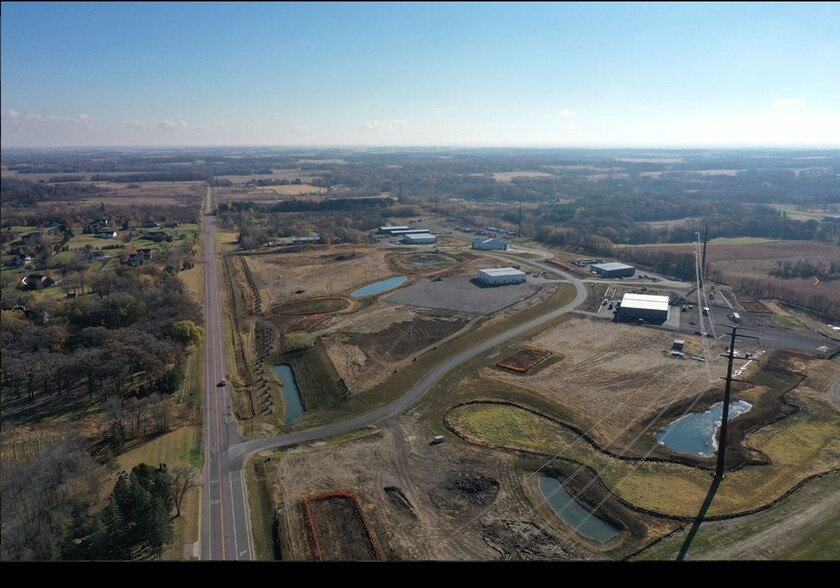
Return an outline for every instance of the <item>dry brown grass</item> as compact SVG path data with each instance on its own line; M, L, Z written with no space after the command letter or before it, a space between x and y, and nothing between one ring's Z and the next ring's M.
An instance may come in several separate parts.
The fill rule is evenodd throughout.
M514 172L501 172L493 173L492 175L497 182L504 183L510 183L515 178L530 178L553 177L553 174L535 171L518 171Z
M270 308L276 304L298 299L349 293L353 290L366 284L395 275L384 258L387 251L381 248L366 246L342 246L312 248L301 252L242 256L250 269L259 290L264 308ZM357 252L354 258L336 261L336 257L353 251ZM306 291L300 294L295 293L301 289Z
M327 193L327 189L322 187L314 186L306 184L302 184L298 185L284 185L261 187L257 189L262 193L268 193L272 192L280 196L292 196L304 194L323 194Z
M829 243L810 241L782 240L784 241L765 241L758 243L730 243L710 242L707 248L707 259L711 262L718 262L728 260L771 260L789 258L821 258L836 259L840 252L838 247ZM690 253L696 250L696 246L692 244L668 245L657 245L657 249L678 253Z
M642 416L653 416L658 411L677 402L695 398L701 392L717 385L717 378L724 375L724 361L705 363L671 358L669 354L674 337L672 332L585 318L574 318L532 339L529 343L539 348L563 354L564 361L546 367L533 375L512 374L486 367L479 373L485 378L527 388L560 407L567 413L578 415L582 422L598 423L590 434L598 443L606 443L623 432L631 422ZM701 337L685 336L687 355L703 354Z

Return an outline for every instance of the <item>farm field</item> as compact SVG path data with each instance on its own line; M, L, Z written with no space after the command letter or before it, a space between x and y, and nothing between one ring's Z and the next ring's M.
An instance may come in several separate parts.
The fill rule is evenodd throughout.
M834 244L810 241L783 240L779 241L753 238L739 238L735 239L718 239L710 240L707 249L707 260L711 262L730 260L769 260L789 258L800 258L804 257L815 258L825 257L830 258L836 257L838 253L838 247ZM644 247L654 247L673 252L692 252L696 250L696 244L653 244ZM623 249L631 249L636 246L627 246Z

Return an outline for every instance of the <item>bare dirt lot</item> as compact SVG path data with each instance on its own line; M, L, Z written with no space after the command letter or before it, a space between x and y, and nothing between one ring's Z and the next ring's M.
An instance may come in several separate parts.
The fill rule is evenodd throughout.
M386 251L373 247L341 247L311 249L299 252L262 254L242 256L250 268L265 308L292 300L339 294L348 294L355 289L369 283L396 275L385 260ZM340 256L353 252L356 256L339 260Z
M718 386L718 378L725 374L723 361L699 362L674 358L669 355L675 334L668 331L615 323L586 318L574 318L544 333L531 342L539 348L563 354L565 360L541 370L533 376L513 374L494 368L484 368L481 376L524 386L579 417L582 422L592 423L593 429L589 434L598 441L607 442L641 414L652 414L675 402L691 399L712 386ZM680 335L685 339L686 355L704 355L701 337Z
M302 537L310 534L300 508L294 507L307 495L352 487L383 558L389 560L589 559L604 557L603 553L568 538L554 521L544 519L531 502L522 482L529 471L516 454L488 450L456 442L430 445L431 432L414 416L405 416L391 421L376 435L339 446L313 445L270 453L273 495L282 497L282 511L279 517L280 537ZM313 557L306 548L287 538L281 549L284 559L307 559Z

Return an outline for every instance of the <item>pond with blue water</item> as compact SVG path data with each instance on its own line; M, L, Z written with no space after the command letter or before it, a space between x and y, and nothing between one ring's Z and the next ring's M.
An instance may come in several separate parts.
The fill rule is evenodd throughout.
M716 454L718 431L722 422L723 402L718 402L710 407L708 411L701 413L695 413L683 416L655 434L656 441L673 451L703 457L710 457ZM728 417L729 421L750 410L753 406L745 401L740 400L730 403Z
M396 287L403 283L407 278L407 276L398 276L370 284L356 290L351 293L351 297L358 298L373 295Z
M539 479L539 487L543 497L558 517L582 536L600 543L605 543L618 535L620 529L594 515L575 500L565 489L557 479L541 475Z
M304 409L299 392L294 374L290 366L285 364L272 367L274 375L282 382L282 390L284 398L285 410L283 421L284 424L289 424L304 414Z

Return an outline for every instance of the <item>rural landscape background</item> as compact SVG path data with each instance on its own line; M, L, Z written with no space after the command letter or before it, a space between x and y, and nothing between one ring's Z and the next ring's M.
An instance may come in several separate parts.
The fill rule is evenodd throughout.
M832 4L414 4L220 3L159 5L2 3L2 160L0 164L0 526L0 560L9 561L83 560L446 561L838 560L840 553L840 87L825 69L840 58L840 11Z

